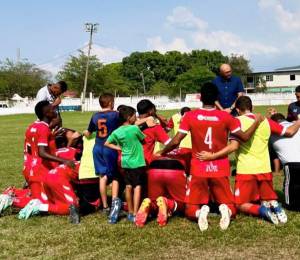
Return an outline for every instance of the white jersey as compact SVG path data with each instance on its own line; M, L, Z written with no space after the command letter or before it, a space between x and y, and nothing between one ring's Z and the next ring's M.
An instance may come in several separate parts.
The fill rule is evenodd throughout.
M48 85L47 85L43 87L38 91L36 98L37 103L38 102L43 101L50 101L48 102L53 103L55 99L55 97L49 92Z
M286 137L274 135L271 136L270 140L270 144L277 155L277 156L283 165L289 162L300 162L300 131L299 131L292 137ZM288 127L293 124L292 123L285 121L284 121L280 123L280 124L287 128Z

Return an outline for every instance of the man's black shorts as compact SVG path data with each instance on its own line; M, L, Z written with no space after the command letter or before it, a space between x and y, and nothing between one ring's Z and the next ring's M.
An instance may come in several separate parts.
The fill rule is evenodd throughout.
M145 184L146 172L146 167L139 167L132 169L124 168L125 174L124 181L126 185L130 185L133 187L135 187L139 185L143 186Z

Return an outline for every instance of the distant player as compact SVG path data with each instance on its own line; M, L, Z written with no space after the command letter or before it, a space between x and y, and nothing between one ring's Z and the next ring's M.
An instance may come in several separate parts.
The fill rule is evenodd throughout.
M297 86L295 89L295 94L297 101L292 103L288 106L288 111L287 120L291 122L300 119L300 86Z
M201 231L207 230L208 226L207 216L210 210L208 203L211 195L215 202L219 204L219 209L221 214L220 225L221 229L226 230L230 223L230 218L236 215L236 209L234 203L234 198L230 188L229 178L230 172L230 165L227 155L217 160L207 162L201 161L197 158L197 153L206 150L214 152L227 146L228 135L230 132L241 137L247 141L253 133L260 121L255 122L249 131L245 133L241 131L239 121L224 111L216 110L215 103L218 97L218 89L213 83L206 83L201 89L201 100L203 103L203 108L187 112L184 116L180 125L178 132L169 144L162 150L161 155L165 154L178 146L183 138L190 132L192 140L192 149L191 174L186 195L186 204L187 202L186 214L189 218L198 219L198 224Z
M173 128L174 133L177 133L179 129L179 126L183 117L185 113L190 111L192 110L188 107L184 107L182 108L181 108L180 112L173 115L169 120L166 128L168 129L166 130L172 130ZM190 132L181 142L179 147L182 148L186 148L191 149L191 139Z
M124 179L126 187L125 193L126 201L128 205L128 214L127 219L132 222L135 222L135 217L139 207L142 193L142 188L145 183L145 165L146 165L144 157L143 148L141 143L144 139L145 136L143 134L140 130L138 126L134 125L136 120L136 112L134 108L130 107L126 107L120 110L120 119L123 124L110 135L105 143L105 146L122 152L121 165L125 173Z
M118 197L119 186L118 177L118 170L117 168L118 152L104 145L108 137L114 130L118 128L119 124L119 114L117 111L113 111L114 105L114 95L107 93L100 95L99 102L101 107L101 111L94 114L91 119L88 128L84 133L85 137L89 137L93 132L97 132L95 144L93 150L93 155L95 170L96 175L99 175L100 179L99 186L100 194L103 206L103 212L110 214L110 209L107 200L107 184L112 181L112 207L121 208L121 201ZM109 217L109 221L111 221L110 216Z

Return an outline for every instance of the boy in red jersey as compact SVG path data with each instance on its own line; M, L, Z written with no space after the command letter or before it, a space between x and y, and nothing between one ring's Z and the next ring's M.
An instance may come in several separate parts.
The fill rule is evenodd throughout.
M206 83L201 89L201 100L203 103L203 108L188 112L184 116L180 125L178 132L169 144L162 150L161 154L163 155L177 147L189 131L191 132L192 142L192 150L191 173L186 194L186 215L191 218L197 218L199 227L201 231L207 230L208 226L207 216L209 212L208 202L211 194L215 202L219 204L219 210L221 214L220 227L223 230L227 229L230 223L230 217L235 216L236 210L234 203L234 198L230 188L229 178L230 172L230 165L227 155L216 161L203 162L197 159L197 153L207 149L212 152L214 152L227 146L228 136L230 132L238 136L245 141L249 139L259 124L258 118L245 134L241 131L239 121L227 113L216 109L215 102L218 97L218 89L213 83Z

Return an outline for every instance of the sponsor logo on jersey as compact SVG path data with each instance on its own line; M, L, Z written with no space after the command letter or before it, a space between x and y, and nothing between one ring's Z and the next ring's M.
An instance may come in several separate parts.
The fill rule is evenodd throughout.
M219 121L219 118L215 116L208 116L198 115L197 118L199 121L212 121L216 122Z
M206 167L206 172L218 172L218 166L214 164L212 163L214 162L211 162L207 164Z

